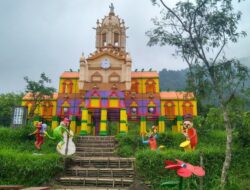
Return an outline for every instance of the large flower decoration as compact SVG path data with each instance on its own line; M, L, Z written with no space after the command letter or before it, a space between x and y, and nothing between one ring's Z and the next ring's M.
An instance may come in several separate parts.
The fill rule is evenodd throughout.
M203 168L199 166L194 166L188 163L186 163L180 160L176 159L177 163L175 163L171 161L166 160L165 163L166 164L165 168L168 169L172 169L177 170L177 174L182 177L187 178L191 176L193 174L197 176L204 176L205 174L205 172Z

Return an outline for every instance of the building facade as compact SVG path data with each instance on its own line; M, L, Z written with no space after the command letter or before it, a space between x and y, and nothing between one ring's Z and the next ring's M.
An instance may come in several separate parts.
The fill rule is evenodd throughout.
M126 50L126 27L124 21L115 15L113 6L111 6L109 14L102 19L101 21L97 20L96 33L96 51L91 54L86 58L83 54L80 58L80 67L78 72L66 71L60 76L59 91L51 97L47 97L36 110L37 120L45 120L52 128L56 127L62 118L67 117L71 117L71 128L77 133L83 135L110 135L109 131L110 123L115 123L117 127L117 133L127 133L129 125L134 122L138 124L139 131L142 133L146 131L147 123L153 123L159 126L159 132L164 132L167 127L171 127L178 131L182 123L182 119L185 114L197 115L197 102L192 92L160 92L159 85L159 74L155 71L131 71L132 61L130 54ZM26 106L30 109L33 103L30 94L26 94L21 105ZM172 126L166 126L167 120L168 122Z

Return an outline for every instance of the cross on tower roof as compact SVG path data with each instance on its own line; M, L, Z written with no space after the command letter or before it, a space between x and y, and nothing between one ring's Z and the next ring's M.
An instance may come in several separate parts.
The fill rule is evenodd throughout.
M110 15L114 15L114 7L112 2L110 6L109 5L110 11L109 15L110 13Z

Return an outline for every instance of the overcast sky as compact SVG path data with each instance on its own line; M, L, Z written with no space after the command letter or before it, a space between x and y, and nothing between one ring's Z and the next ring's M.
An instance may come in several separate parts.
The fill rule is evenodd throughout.
M52 85L56 88L58 88L59 77L62 72L71 68L74 70L79 70L79 59L83 51L86 56L95 50L95 32L96 20L101 19L109 13L109 4L113 2L116 14L125 21L126 26L130 28L127 31L127 51L131 54L133 62L133 69L152 68L158 71L164 68L175 70L186 68L186 64L179 59L173 57L174 49L169 47L146 47L148 39L145 32L153 26L151 19L159 14L160 9L151 5L151 0L0 0L0 93L13 92L22 92L25 88L25 83L22 77L27 76L34 80L38 80L41 72L45 72L52 80ZM249 34L245 39L240 40L238 44L227 47L227 51L231 56L240 57L246 57L250 56L250 24L249 20L250 14L250 1L246 0L239 5L235 5L244 13L240 24L240 28ZM177 0L168 0L173 5Z

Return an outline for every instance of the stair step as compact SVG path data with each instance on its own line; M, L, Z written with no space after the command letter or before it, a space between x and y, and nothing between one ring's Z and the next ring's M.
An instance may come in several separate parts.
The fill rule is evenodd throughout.
M102 147L78 147L77 145L76 150L78 152L82 152L80 151L87 152L94 152L98 153L107 152L112 152L114 151L114 147L104 147L106 148Z
M56 190L126 190L129 188L124 188L120 187L116 188L102 187L92 187L76 186L61 186L55 189Z
M115 143L116 141L114 137L112 136L78 136L77 139L77 143L95 143L100 144Z
M94 177L81 177L69 176L67 177L61 177L59 180L62 185L77 186L86 186L105 187L126 187L130 186L133 182L133 179L123 178L112 178Z
M87 157L99 156L103 157L107 157L114 156L114 152L88 152L80 151L76 151L76 153L74 153L78 156Z
M116 142L114 138L113 140L111 139L102 140L100 139L80 139L78 138L76 142L79 143L96 143L100 144L115 143Z
M105 141L109 141L107 140L114 141L115 139L115 137L113 136L78 136L78 138L76 139L81 140L88 140L93 141L91 140L103 141L101 140Z
M76 144L78 148L79 147L107 147L108 148L115 147L115 144L113 143L107 142L109 143L98 143L94 142L90 143L84 143L86 142L82 143L78 143Z
M76 166L69 168L66 172L67 175L83 177L121 177L132 178L134 174L134 172L133 168L85 168L77 166Z
M74 156L66 160L66 169L65 176L58 179L61 185L58 189L70 189L101 190L124 190L128 187L133 183L134 169L134 158L124 158L116 157L115 153L116 141L114 136L79 136L77 139L76 148L76 152Z
M133 168L135 158L129 158L111 157L75 157L68 161L69 165L74 166L78 166L87 168L91 167L102 168Z

